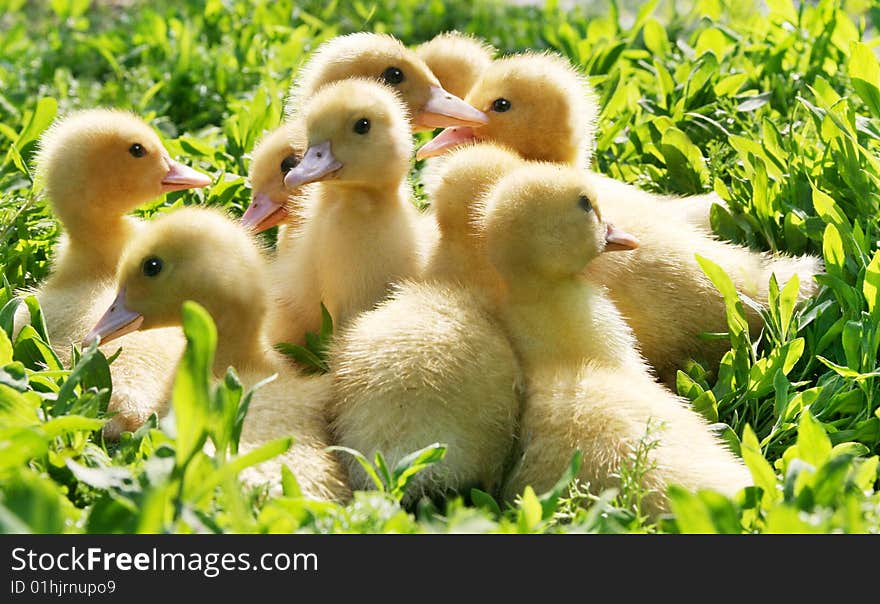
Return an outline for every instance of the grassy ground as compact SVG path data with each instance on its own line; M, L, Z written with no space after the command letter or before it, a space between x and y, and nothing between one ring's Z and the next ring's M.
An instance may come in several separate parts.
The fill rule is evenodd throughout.
M462 531L555 532L876 532L880 526L880 496L877 492L880 393L877 355L880 338L880 192L880 73L874 41L880 8L868 2L820 2L795 8L789 0L771 0L765 15L750 3L700 0L682 10L652 1L624 19L610 5L598 15L489 2L390 0L382 3L246 2L242 0L90 4L88 0L0 1L0 259L6 284L0 304L0 531L65 532ZM262 132L278 123L286 90L299 65L323 39L361 29L391 32L413 45L451 27L479 34L504 52L548 47L566 54L590 76L602 102L596 169L653 191L687 194L715 189L731 210L713 209L712 224L718 236L763 250L823 254L828 268L816 299L795 306L790 286L772 297L763 334L754 342L741 327L743 303L730 290L724 274L710 274L728 299L730 333L730 350L718 367L682 367L677 389L713 422L717 422L752 470L757 485L730 500L717 494L671 491L674 514L651 524L638 512L637 474L644 470L644 449L631 459L620 492L597 493L564 477L551 493L526 492L516 506L502 507L484 492L404 510L397 502L409 472L377 470L377 490L358 494L349 506L309 503L297 497L296 480L285 474L285 497L267 499L262 492L242 493L233 478L239 469L288 445L282 440L244 459L198 453L204 438L228 436L240 395L233 381L208 386L211 320L194 307L186 315L193 346L181 371L192 378L175 400L175 415L111 446L102 442L99 430L110 387L106 359L94 350L86 350L73 371L60 366L45 343L38 314L15 342L9 340L12 290L44 279L58 231L29 172L35 140L55 116L71 109L101 105L135 109L159 129L172 153L217 177L209 189L172 194L140 212L147 215L185 204L208 203L240 213L248 201L248 152ZM443 449L430 449L410 461L411 471L439 456Z

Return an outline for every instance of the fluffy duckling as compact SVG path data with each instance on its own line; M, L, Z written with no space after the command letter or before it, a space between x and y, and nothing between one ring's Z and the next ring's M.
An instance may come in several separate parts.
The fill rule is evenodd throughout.
M302 111L309 146L299 164L287 173L284 184L291 190L310 183L317 183L294 250L276 256L273 270L281 287L275 294L278 302L273 310L271 332L281 341L302 342L306 331L318 332L321 322L321 301L325 304L337 327L343 325L357 313L368 309L385 298L392 283L417 275L424 260L420 242L430 242L428 216L420 216L411 201L406 179L412 147L406 108L392 89L373 80L353 78L328 85L311 98Z
M666 487L675 483L692 490L708 488L730 495L752 483L745 467L710 431L707 422L681 399L653 381L649 373L632 362L634 337L601 289L582 278L583 266L609 250L628 250L637 245L636 241L603 221L593 186L583 173L560 165L525 166L504 178L488 198L485 211L485 236L488 255L507 283L510 291L498 310L526 372L526 401L521 423L521 455L505 485L506 498L511 499L529 484L539 492L549 489L565 470L576 448L584 454L578 477L596 491L619 486L620 471L648 435L647 466L640 485L649 492L644 502L646 512L656 514L667 510Z
M419 149L418 158L430 157L457 145L476 140L497 142L515 150L525 159L556 162L585 167L589 165L594 150L596 124L599 112L597 96L584 76L559 55L549 54L526 53L506 57L493 61L467 95L469 102L483 111L488 118L488 124L457 127L445 131Z
M235 367L246 389L274 373L279 377L255 392L242 431L240 452L245 452L275 438L292 435L296 440L288 452L243 474L242 478L251 485L269 481L278 491L281 463L287 464L298 478L304 494L309 497L340 499L348 495L341 468L333 455L324 450L329 441L325 412L332 390L329 378L303 377L289 367L282 356L271 347L264 330L268 296L265 288L268 278L260 251L245 229L219 212L203 208L185 208L158 218L131 243L121 260L117 280L117 297L86 339L101 337L105 342L135 330L151 330L180 325L182 302L193 300L204 306L215 320L217 328L217 346L213 372L220 378L229 366Z
M499 488L512 447L520 405L517 387L520 381L518 364L504 332L488 313L487 301L497 298L498 278L479 247L469 216L472 203L506 171L522 162L513 152L489 145L476 154L476 146L455 154L434 170L432 197L442 234L433 252L424 282L407 282L397 287L393 297L372 310L358 315L335 339L330 355L337 393L332 424L337 441L371 456L380 450L392 466L407 454L435 442L448 443L445 460L418 474L404 499L409 503L421 496L467 491L472 485L493 493ZM355 487L369 487L368 477L353 459L349 471Z
M455 31L448 31L440 34L416 47L415 51L418 57L423 60L433 74L437 77L444 89L459 97L464 98L491 63L496 52L494 48L478 38Z
M275 167L289 157L282 132L286 128L295 128L300 121L295 118L302 104L323 85L353 77L374 78L395 89L407 107L412 120L411 126L414 131L457 125L475 125L488 122L488 118L456 96L447 92L424 62L411 50L390 35L363 32L334 38L322 44L300 71L300 75L294 83L286 109L289 118L286 124L266 137L265 144L255 150L251 178L263 183L263 175L270 180L265 192L261 184L254 185L254 197L242 220L258 232L271 227L285 216L287 198L274 189ZM296 237L298 214L294 212L285 228L291 227L290 237ZM290 133L293 150L300 151L299 138ZM283 236L278 239L285 245L289 236ZM263 157L266 161L263 173Z
M796 274L800 277L802 298L812 294L817 286L811 277L822 269L821 259L810 256L795 258L752 251L745 247L720 241L687 220L682 211L688 201L662 200L633 186L586 171L609 220L639 238L643 247L633 254L603 256L589 266L588 272L594 280L607 286L615 303L634 329L644 354L666 383L674 383L675 372L688 358L696 358L712 366L726 349L722 343L700 340L700 333L727 331L725 308L721 297L693 257L696 252L722 266L740 291L761 303L767 303L769 276L774 272L781 284ZM501 141L525 157L582 167L591 150L595 101L583 77L561 56L526 54L496 60L466 98L487 112L491 123L481 128L463 128L443 142L444 132L431 142L436 153L454 144L453 138ZM762 324L759 314L749 307L749 324L756 335Z
M144 223L127 213L166 192L210 185L211 178L172 159L153 129L132 113L117 110L94 109L76 112L56 122L41 136L36 162L37 177L44 183L46 197L62 225L63 234L53 253L53 267L48 279L33 292L41 303L50 339L63 362L68 363L71 343L79 343L113 297L112 280L123 247ZM168 345L162 350L153 350L137 335L117 342L124 350L111 366L113 392L107 410L117 413L104 428L105 437L116 438L123 430L135 430L154 412L162 412L159 394L162 386L151 376L168 374L183 348L183 339L178 330L170 329L161 333ZM16 316L18 329L28 321L26 310Z
M397 90L407 105L414 130L461 125L468 126L485 124L488 120L484 113L475 109L456 96L443 89L437 78L420 58L392 35L361 32L336 37L322 44L302 68L291 89L286 109L289 116L296 114L299 108L324 85L352 77L377 79Z

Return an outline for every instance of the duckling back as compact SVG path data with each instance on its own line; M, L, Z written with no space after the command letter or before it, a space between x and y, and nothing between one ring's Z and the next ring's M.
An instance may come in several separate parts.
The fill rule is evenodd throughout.
M638 480L643 495L641 511L654 517L668 510L667 487L674 483L690 490L712 489L730 497L753 482L746 467L710 429L708 422L692 410L686 401L674 395L644 372L622 370L587 364L578 372L546 373L536 372L529 375L522 424L520 456L504 487L504 499L511 501L529 484L538 492L549 490L567 468L576 449L583 453L582 464L577 477L595 495L608 488L621 488L622 471L627 468Z
M276 380L261 387L253 396L242 430L239 452L243 454L276 438L293 437L293 444L287 452L266 462L246 469L239 477L249 486L268 482L271 494L280 494L281 465L286 465L296 477L304 496L312 499L344 501L350 497L350 490L344 468L335 454L325 449L332 443L327 420L327 410L333 398L333 385L330 376L299 376L285 369ZM252 384L268 376L243 374L243 383Z
M445 460L418 474L404 501L413 502L420 496L465 491L473 485L491 492L498 487L513 441L519 404L516 388L519 381L518 365L505 335L482 307L480 298L468 289L434 282L422 283L407 282L400 286L393 297L372 311L359 315L334 341L331 357L337 396L333 406L333 431L340 444L359 450L371 458L375 451L381 451L392 467L406 455L437 441L448 444ZM353 488L368 488L369 480L352 459L349 466Z

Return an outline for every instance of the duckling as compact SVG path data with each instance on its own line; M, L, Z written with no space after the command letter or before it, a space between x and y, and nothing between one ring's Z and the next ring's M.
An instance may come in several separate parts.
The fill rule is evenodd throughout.
M166 192L206 186L212 183L210 177L171 159L154 130L132 113L117 110L92 109L76 112L54 123L40 138L36 164L37 178L43 182L46 196L64 231L53 252L53 265L49 277L36 289L22 293L36 295L42 307L50 339L63 363L69 362L71 343L79 343L113 297L112 280L123 247L144 223L126 214ZM154 412L162 412L158 394L161 385L152 376L165 374L173 367L184 345L179 330L170 329L162 333L169 346L162 352L143 346L138 335L120 341L123 351L110 367L113 389L108 411L117 413L104 428L105 437L116 438L122 431L136 429ZM16 316L17 330L28 321L26 311Z
M470 125L487 123L488 119L485 114L476 110L442 88L436 77L418 56L390 35L362 32L334 38L322 44L302 69L292 88L286 108L288 118L284 128L293 127L300 106L323 85L353 77L374 78L394 88L408 108L413 131L463 124ZM282 204L288 200L283 196L267 194L260 195L261 188L255 188L253 201L244 218L245 222L259 232L276 224L275 220L283 218L286 212ZM274 166L287 158L290 153L272 146L278 144L284 147L283 134L274 132L270 139L267 135L266 148L254 150L267 160L267 175L274 183ZM280 234L279 241L283 244L297 235L298 213L294 212L289 224L281 228L292 227L289 235ZM254 170L261 175L263 167L257 166ZM264 223L262 218L270 216L274 218ZM293 148L299 150L298 144L294 141ZM295 203L302 201L294 198Z
M302 161L285 176L285 185L290 189L317 182L294 252L277 255L273 270L280 288L276 291L270 331L281 341L301 343L307 331L317 332L321 324L321 301L327 308L336 326L343 326L353 315L368 309L386 297L390 284L419 274L424 256L423 245L430 241L431 217L420 215L411 202L407 180L412 144L406 108L392 89L371 79L354 78L327 85L311 98L302 111L308 142Z
M519 367L505 334L489 314L489 301L497 298L498 278L479 247L470 218L472 203L506 171L523 162L512 152L490 144L456 153L434 169L431 195L442 233L422 282L408 281L396 287L393 296L374 309L360 314L335 338L329 355L337 393L333 409L332 427L338 441L371 457L380 450L392 467L408 454L437 441L448 444L446 458L416 476L404 498L406 504L420 497L467 492L472 485L493 493L499 488L513 444L520 404L517 387L521 383ZM367 476L354 460L349 465L353 487L369 487Z
M484 41L472 36L455 31L448 31L440 34L416 47L415 51L418 57L423 60L433 74L437 77L444 89L459 97L464 98L493 60L496 50Z
M268 297L265 288L268 278L261 252L244 227L217 211L204 208L185 208L157 218L127 248L120 262L115 300L87 337L87 342L99 337L105 342L136 330L145 330L145 334L156 334L156 329L180 325L182 302L192 300L204 306L214 319L217 327L217 345L213 368L216 378L225 375L227 367L235 367L244 386L248 388L272 374L278 374L278 378L254 392L242 431L240 451L245 452L275 438L293 436L296 440L288 452L243 474L242 478L250 485L270 481L274 493L280 490L280 464L286 463L297 476L305 496L320 499L342 499L348 495L341 467L333 455L325 451L329 438L325 412L332 390L329 379L303 376L288 366L282 356L271 347L264 329ZM152 344L162 348L164 340L157 336Z
M633 335L602 289L582 278L583 266L603 255L627 255L639 242L603 220L595 189L580 170L549 164L522 167L501 180L486 200L483 220L487 253L508 286L508 295L497 309L526 373L526 400L521 422L521 454L506 482L505 497L512 500L528 484L539 492L549 489L562 474L576 449L583 451L583 462L577 477L596 490L620 486L620 470L648 438L646 469L639 481L646 493L643 510L654 516L667 510L666 487L675 483L692 490L710 488L730 496L751 483L747 469L709 429L707 422L681 399L656 382L638 361Z
M286 111L289 116L294 116L302 105L324 85L352 77L374 78L398 90L408 109L414 131L459 125L467 126L484 124L489 120L484 113L475 109L456 96L443 89L436 77L421 59L401 42L391 35L365 32L334 37L320 46L301 69L290 91Z
M739 291L766 305L770 273L775 273L781 283L797 273L801 283L800 298L809 297L818 285L810 277L823 269L821 260L811 256L795 258L752 251L745 247L718 240L688 220L665 201L658 203L657 197L626 184L586 170L609 219L642 240L642 250L626 256L607 255L590 264L587 272L594 280L607 286L613 299L636 332L644 354L666 383L674 383L676 369L693 356L711 365L717 363L725 349L721 342L700 340L700 333L727 331L724 302L693 257L696 252L722 266L735 282ZM592 151L595 98L581 75L561 56L526 54L495 60L466 98L477 107L486 109L491 123L481 128L459 128L442 140L447 130L432 141L428 155L448 148L457 140L495 140L509 146L528 159L550 161L582 167ZM756 335L763 325L758 313L749 307L747 311L752 332Z

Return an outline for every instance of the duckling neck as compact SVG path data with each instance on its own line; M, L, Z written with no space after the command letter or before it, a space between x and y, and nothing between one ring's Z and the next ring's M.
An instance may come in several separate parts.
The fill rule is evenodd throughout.
M534 278L517 280L509 285L508 292L501 306L501 314L525 367L534 369L539 366L543 368L578 367L587 362L611 366L641 366L642 362L633 333L603 290L579 276L571 276L561 280Z
M268 375L276 371L276 354L268 342L264 332L264 313L245 308L236 310L232 307L226 307L223 312L213 313L217 328L217 346L214 363L214 373L219 376L225 375L228 367L233 366L239 374L246 372L264 372Z
M323 204L333 204L344 203L348 204L347 210L354 212L372 211L376 208L397 204L402 198L400 191L400 183L346 183L328 182L321 190L319 198Z
M67 230L62 236L56 255L53 271L53 281L57 284L63 281L78 281L84 278L93 279L111 279L115 274L117 264L125 245L135 233L140 223L135 217L119 216L110 218L106 217L99 222L88 226L81 224L70 225L66 222Z
M489 261L476 234L470 233L451 233L441 232L439 241L432 252L425 270L426 277L449 283L456 283L474 287L494 302L498 302L500 294L506 288L499 274Z

